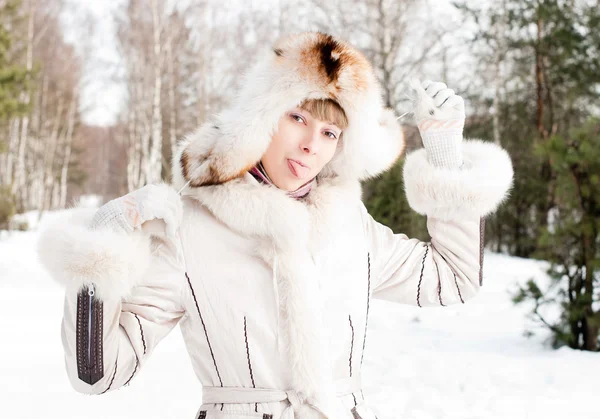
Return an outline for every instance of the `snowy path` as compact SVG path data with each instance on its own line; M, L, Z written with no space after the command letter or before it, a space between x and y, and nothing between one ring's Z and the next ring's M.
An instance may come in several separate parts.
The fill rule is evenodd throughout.
M600 376L600 354L582 353L568 349L548 350L542 344L544 332L529 340L523 337L526 309L512 305L507 291L530 276L543 277L543 265L539 262L485 253L484 288L476 298L463 306L431 309L421 309L377 301L371 305L370 322L363 374L365 395L374 407L380 419L558 419L566 418L600 419L600 408L595 398L598 392L597 381ZM60 333L63 292L46 274L36 260L34 252L37 232L14 233L0 240L0 330L3 336L0 351L0 418L89 418L192 419L201 402L201 387L194 375L179 331L175 330L159 345L145 369L125 388L100 396L79 395L71 388L64 371Z

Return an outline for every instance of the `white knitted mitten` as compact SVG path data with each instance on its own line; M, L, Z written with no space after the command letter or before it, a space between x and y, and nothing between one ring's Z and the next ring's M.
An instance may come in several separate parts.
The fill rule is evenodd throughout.
M170 237L174 237L177 229L181 223L183 212L181 198L173 188L166 184L150 184L128 194L108 202L97 211L91 223L90 228L95 229L107 226L116 231L122 231L130 233L141 228L144 223L156 219L162 219L165 224L165 234Z
M463 165L462 145L465 116L464 102L461 96L456 95L452 89L448 89L445 83L425 81L421 84L416 80L410 83L417 95L414 107L414 116L422 138L424 146L427 152L428 161L435 166L447 168L459 168Z

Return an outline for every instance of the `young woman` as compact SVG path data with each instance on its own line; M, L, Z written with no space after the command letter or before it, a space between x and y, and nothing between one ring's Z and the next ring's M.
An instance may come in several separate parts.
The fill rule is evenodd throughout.
M363 55L343 41L321 33L306 33L285 38L267 52L247 75L234 105L182 141L173 161L173 186L150 185L106 204L95 213L71 219L67 225L55 225L41 236L40 255L51 274L67 287L62 334L68 375L76 391L99 395L130 383L162 338L179 323L197 376L203 385L203 401L196 418L333 418L338 419L375 418L362 396L360 375L367 332L370 299L377 298L424 307L463 303L476 294L482 283L483 219L504 200L512 183L512 165L506 152L492 143L462 140L464 101L441 82L416 85L418 100L414 111L426 148L407 155L403 174L410 207L427 217L431 242L423 242L392 231L371 218L361 201L360 180L380 174L396 162L405 147L401 130L392 112L383 108L374 71Z

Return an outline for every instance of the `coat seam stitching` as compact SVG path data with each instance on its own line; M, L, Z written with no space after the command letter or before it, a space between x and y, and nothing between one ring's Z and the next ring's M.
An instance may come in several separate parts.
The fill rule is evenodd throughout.
M146 355L147 348L146 345L145 339L141 322L137 314L133 313L138 323L141 336L144 350L143 354Z
M195 294L195 292L191 284L191 281L187 272L184 273L187 279L188 284L192 292L192 295L201 321L210 351L213 362L220 382L220 386L223 387L223 384L218 368L214 354L208 335L205 323L202 316ZM223 403L221 409L223 411Z
M435 259L433 252L432 253L432 260L436 268L437 275L438 279L438 297L441 307L445 307L442 300L441 291L441 287L442 279L440 273L438 264L436 260Z
M139 364L139 360L136 353L136 364L133 372L129 379L125 382L124 386L127 386L134 376L137 370Z
M456 273L453 267L452 267L444 256L444 255L439 252L436 248L434 244L432 242L432 248L436 250L438 254L446 263L453 274L455 282L461 303L465 303L463 298L458 284L457 279Z
M425 266L425 262L429 249L429 247L426 243L426 250L422 260L422 267L418 284L417 295L417 305L422 308L420 301L420 297L421 287L423 276Z
M249 347L247 331L247 318L248 317L244 316L244 334L245 338L246 350L248 365L253 388L256 388L255 382L254 380L249 351ZM257 403L255 403L255 412L258 412L257 407Z
M371 270L370 253L368 253L368 273L367 304L366 311L365 326L365 330L363 340L363 347L361 357L361 367L364 359L364 354L366 345L366 341L368 325L368 320L370 304L371 284L370 278L371 276Z
M480 232L479 230L480 236L480 240L479 249L480 253L479 258L480 267L479 276L479 285L482 286L483 280L483 265L484 253L485 231L485 217L480 217Z
M353 353L354 335L354 328L352 322L351 315L349 315L349 323L351 330L352 333L351 338L351 343L349 361L349 372L351 378L352 376L352 357Z
M115 363L114 372L108 387L101 393L100 394L100 395L105 393L111 389L109 388L111 388L117 372L118 360L118 353L117 356L115 360Z

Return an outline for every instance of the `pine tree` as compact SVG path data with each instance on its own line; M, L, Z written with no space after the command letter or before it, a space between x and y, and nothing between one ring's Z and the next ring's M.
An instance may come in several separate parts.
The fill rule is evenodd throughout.
M598 218L596 201L588 195L596 187L592 170L598 171L598 155L590 150L598 146L597 121L589 119L597 108L600 89L600 36L597 30L600 23L600 9L584 0L504 0L485 10L458 6L481 26L473 42L482 50L482 63L489 62L489 56L501 56L505 82L501 102L496 104L501 142L512 157L515 171L515 185L510 199L487 224L492 230L497 249L524 257L538 257L552 262L550 275L554 280L549 288L531 281L515 295L515 302L529 301L534 303L533 316L552 331L555 346L567 344L574 348L597 350L598 316L592 309L594 278L597 274L597 226L593 220ZM541 307L553 303L559 305L562 315L557 323L544 318ZM484 137L492 137L492 117L484 117L470 130L479 129ZM483 95L481 102L489 110L490 100ZM503 30L498 30L498 22L502 22Z
M426 227L426 217L416 213L409 205L405 194L403 178L402 174L404 165L404 160L400 160L396 165L376 179L367 182L365 189L370 193L363 199L370 214L378 221L389 227L396 233L402 233L412 238L416 238L426 241L430 239Z
M548 272L553 282L547 289L532 280L515 295L514 302L534 301L534 317L547 326L553 333L553 342L555 346L566 344L575 349L597 351L599 347L600 312L597 308L600 285L600 119L590 119L583 127L573 128L567 136L554 135L540 148L552 163L551 167L556 176L556 215L541 236L536 256L552 262ZM546 304L558 304L562 309L560 318L553 322L546 320L539 309Z
M20 0L13 0L0 3L0 120L5 121L11 117L23 114L27 111L27 107L19 98L20 94L29 87L30 74L22 64L16 64L17 59L14 55L13 46L13 40L14 28L18 21L18 14L20 6Z
M6 126L11 118L20 116L28 112L29 108L20 98L20 94L30 87L30 75L25 66L20 63L13 44L14 29L19 23L20 0L11 0L0 3L0 128L6 132ZM0 228L7 228L8 222L16 210L15 199L11 192L10 188L3 185L2 170L0 170ZM7 138L3 136L0 140L0 154L8 152ZM3 161L0 157L0 165Z

